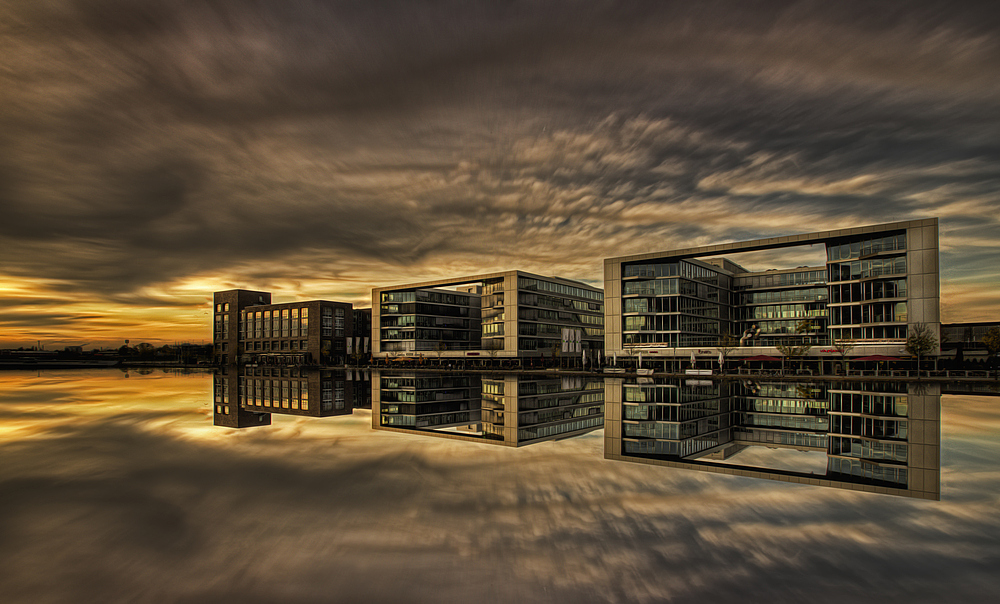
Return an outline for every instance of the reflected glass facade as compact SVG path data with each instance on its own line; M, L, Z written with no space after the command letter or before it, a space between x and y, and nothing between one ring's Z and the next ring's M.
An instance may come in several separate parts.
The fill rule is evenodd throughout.
M608 409L605 448L606 457L619 460L644 459L666 465L749 475L772 473L768 477L820 484L932 499L939 497L940 387L921 384L893 383L833 383L677 381L651 380L640 383L611 378L605 380Z
M416 433L516 447L542 441L580 435L602 427L604 422L604 387L601 379L566 376L555 377L508 374L492 377L464 374L389 372L375 372L372 405L373 412L372 427L376 429Z

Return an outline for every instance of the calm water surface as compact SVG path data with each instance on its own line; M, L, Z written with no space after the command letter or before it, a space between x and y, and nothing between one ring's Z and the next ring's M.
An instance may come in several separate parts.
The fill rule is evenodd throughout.
M762 601L1000 601L1000 397L943 396L940 503L604 460L603 431L516 449L373 430L370 410L323 419L274 414L271 425L244 430L213 427L212 375L99 371L0 372L0 602L204 601L285 602L370 601L673 601L677 602Z

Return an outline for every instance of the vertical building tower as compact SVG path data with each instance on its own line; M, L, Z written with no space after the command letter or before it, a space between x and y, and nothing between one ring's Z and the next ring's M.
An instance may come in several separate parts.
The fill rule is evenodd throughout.
M240 319L242 311L249 306L270 304L272 296L269 292L235 289L214 293L213 336L215 363L223 365L238 363L241 348L240 335Z
M246 409L243 404L243 393L242 378L234 368L224 367L213 376L213 425L232 428L243 428L263 426L272 424L270 414Z

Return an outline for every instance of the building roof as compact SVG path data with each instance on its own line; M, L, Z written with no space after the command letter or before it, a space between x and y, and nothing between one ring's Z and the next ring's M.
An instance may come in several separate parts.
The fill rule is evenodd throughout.
M444 286L462 285L485 280L505 277L514 274L520 277L533 278L591 290L597 292L602 292L602 289L582 282L559 277L539 275L518 270L505 271L441 279L420 282L399 284L374 288L373 291L380 291L402 289L430 288Z
M938 218L929 218L914 220L880 224L818 232L696 247L684 248L616 257L605 259L605 264L657 259L666 257L677 258L692 258L703 256L784 248L825 242L834 239L899 230L910 228L937 226Z

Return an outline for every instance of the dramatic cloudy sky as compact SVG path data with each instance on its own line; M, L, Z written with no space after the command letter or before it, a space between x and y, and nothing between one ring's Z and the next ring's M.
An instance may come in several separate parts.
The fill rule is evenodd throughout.
M929 216L940 216L944 321L995 320L1000 197L1000 10L991 2L751 2L473 1L0 0L0 341L63 344L116 340L199 339L209 337L208 301L213 290L246 286L274 291L276 301L319 297L368 303L371 286L450 274L519 268L599 283L602 258L627 253Z

